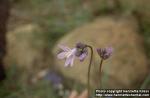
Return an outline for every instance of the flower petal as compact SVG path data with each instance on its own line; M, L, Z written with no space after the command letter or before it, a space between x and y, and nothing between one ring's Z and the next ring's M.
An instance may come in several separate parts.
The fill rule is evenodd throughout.
M108 54L112 54L113 50L113 48L112 47L108 47L107 50Z
M84 61L85 57L86 58L87 55L88 54L84 53L80 55L79 58L81 62Z
M72 55L70 56L67 58L66 57L65 67L71 66L72 68L74 60L75 56L76 55Z
M62 49L64 51L69 51L72 50L68 47L63 45L58 45L58 47Z
M68 67L69 66L71 62L71 58L67 58L65 62L65 65L63 66Z
M58 54L57 57L59 59L64 59L66 57L66 53L68 52L62 52Z
M72 67L74 62L75 56L74 54L73 57L71 59L71 67Z

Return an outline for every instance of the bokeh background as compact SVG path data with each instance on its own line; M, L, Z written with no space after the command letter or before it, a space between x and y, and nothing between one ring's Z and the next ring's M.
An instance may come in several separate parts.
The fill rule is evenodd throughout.
M84 42L94 47L94 48L111 46L114 48L114 52L111 58L104 62L102 74L102 88L112 88L141 89L150 89L150 66L149 68L150 60L150 5L150 0L11 0L10 14L8 23L7 24L7 32L6 36L7 44L5 59L4 61L6 74L7 76L5 80L0 83L0 98L66 98L72 90L76 90L80 92L86 88L87 76L87 70L88 58L82 63L76 60L73 68L64 68L64 61L61 61L56 58L58 51L57 44L64 44L73 48L76 42ZM97 54L95 53L91 75L92 93L95 88L99 88L99 73L97 69L100 60Z

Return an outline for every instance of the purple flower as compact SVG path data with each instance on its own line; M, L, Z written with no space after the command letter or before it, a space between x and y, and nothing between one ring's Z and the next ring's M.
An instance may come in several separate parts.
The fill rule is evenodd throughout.
M71 66L72 68L74 61L75 57L77 57L81 60L79 61L83 61L86 57L88 54L88 50L86 45L81 43L77 43L75 48L71 49L68 47L63 45L59 45L59 46L62 50L57 56L58 59L66 59L65 63L65 67L67 67Z
M76 51L76 56L79 57L80 61L85 61L83 60L87 57L88 53L87 45L86 45L82 43L77 43L76 45L77 53Z
M72 68L74 60L76 55L75 56L77 49L76 48L70 49L69 47L61 45L58 46L63 50L63 51L58 54L57 57L57 58L62 59L66 59L65 63L65 67L67 67L71 66Z
M48 75L45 76L45 79L51 82L51 83L56 89L60 87L58 86L62 84L62 79L57 73L53 72L50 72L46 74Z
M80 42L76 44L76 48L83 49L87 47L87 45Z
M97 49L97 51L100 57L105 60L107 59L112 55L113 49L112 47L108 47L104 48L101 48Z

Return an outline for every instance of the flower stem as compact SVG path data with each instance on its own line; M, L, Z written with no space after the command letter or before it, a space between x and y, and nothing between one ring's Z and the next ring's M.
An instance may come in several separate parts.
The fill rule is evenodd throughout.
M90 63L89 61L88 72L88 98L89 98L90 94L90 71L93 58L93 48L91 46L87 45L88 49L89 47L91 51Z
M102 69L103 59L101 59L99 68L100 74L100 89L101 87L101 80L102 76L101 78L102 74Z
M103 59L101 59L100 65L99 68L101 74L102 71L102 67Z

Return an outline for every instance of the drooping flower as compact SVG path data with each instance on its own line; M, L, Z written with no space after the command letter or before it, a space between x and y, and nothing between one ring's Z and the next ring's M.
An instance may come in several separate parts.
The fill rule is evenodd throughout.
M112 54L113 50L113 48L111 47L107 47L105 48L101 48L97 49L97 51L100 57L104 60L108 59Z
M63 45L59 45L59 48L62 50L57 56L58 59L66 59L65 63L65 67L67 67L71 66L72 68L74 61L75 57L77 57L81 60L79 61L83 61L86 57L88 54L88 50L86 45L82 43L77 43L75 48L71 49L68 47Z
M70 49L69 47L61 45L58 46L62 49L62 53L61 51L57 56L57 58L62 59L66 59L65 63L65 67L72 66L73 66L73 63L76 55L75 55L77 50L75 49L77 48Z
M83 60L87 57L88 53L87 45L86 45L82 43L77 43L76 45L77 53L76 51L76 56L79 57L80 61L85 61Z

